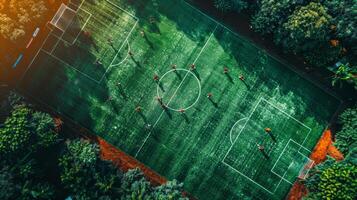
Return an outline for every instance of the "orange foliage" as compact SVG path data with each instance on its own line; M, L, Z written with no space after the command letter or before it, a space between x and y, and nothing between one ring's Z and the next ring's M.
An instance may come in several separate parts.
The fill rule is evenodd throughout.
M101 138L97 136L97 140L100 147L101 157L103 160L107 160L113 162L113 164L121 169L121 170L126 171L130 169L136 168L140 168L151 183L155 185L160 185L166 183L167 181L166 179L147 167L138 161L134 158L121 151Z
M340 161L344 159L344 158L343 154L335 147L336 146L330 145L328 149L328 155L334 158L335 160Z
M331 39L333 40L330 40L330 45L334 47L335 47L339 45L339 40L335 39Z
M310 156L310 159L314 160L315 164L315 165L320 163L326 160L326 156L328 155L339 161L344 159L344 157L342 153L332 144L332 134L330 130L328 128L323 134L319 141L312 152ZM297 181L293 186L290 191L287 197L288 200L300 200L305 196L306 196L308 192L306 187L300 182Z
M315 164L318 164L322 162L326 159L327 153L327 151L329 147L332 143L332 134L330 130L326 130L323 134L310 156L311 159L314 160Z
M306 196L308 191L307 191L306 187L301 183L302 182L296 181L292 187L288 196L286 199L289 200L298 200L302 199L302 197Z

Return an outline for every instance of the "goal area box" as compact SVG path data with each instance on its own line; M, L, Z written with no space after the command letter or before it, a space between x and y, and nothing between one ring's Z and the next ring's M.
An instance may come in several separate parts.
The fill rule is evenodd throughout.
M251 181L253 185L255 185L269 193L274 194L282 184L288 185L292 184L298 177L305 177L307 172L304 167L312 161L308 158L310 151L303 146L311 131L309 127L302 122L295 118L286 111L280 108L273 103L261 97L257 102L248 118L243 126L238 126L236 131L233 126L231 133L235 136L229 149L224 157L222 162L235 172ZM266 133L264 129L268 127L272 129L272 136ZM264 146L264 152L259 150L258 146Z
M271 170L275 174L280 177L285 181L291 184L293 184L296 178L305 179L308 172L314 163L314 161L309 158L310 151L309 151L293 140L289 140L281 154Z

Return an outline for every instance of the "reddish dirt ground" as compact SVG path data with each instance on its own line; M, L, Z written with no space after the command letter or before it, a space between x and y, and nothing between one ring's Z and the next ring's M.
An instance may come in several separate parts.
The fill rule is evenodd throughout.
M62 3L67 4L68 0L62 0L58 1L54 0L46 0L47 2L46 7L48 8L48 12L44 17L45 19L40 25L31 27L27 27L28 34L20 41L15 43L6 40L0 37L0 44L5 46L5 48L9 50L8 53L8 60L2 59L0 60L1 68L0 78L0 82L3 82L13 87L16 86L17 82L19 81L34 57L37 53L41 46L43 42L49 33L50 29L46 25L52 18L55 14ZM37 27L41 29L38 34L34 39L30 47L26 48L27 43L29 42L32 37L32 33ZM12 68L13 63L15 62L17 58L21 52L23 54L23 58L16 68Z
M124 171L135 168L140 168L151 183L155 185L160 185L166 183L167 181L166 179L147 167L138 161L134 158L121 151L101 138L97 136L97 140L100 147L101 153L101 159L110 161L114 163L114 165L118 167Z
M326 160L326 156L328 155L339 161L344 159L343 155L333 144L332 136L332 132L328 129L323 134L310 156L310 159L314 160L315 164L315 165L320 163ZM291 200L300 200L305 196L307 195L308 191L306 187L300 182L298 181L297 180L291 189L286 199Z

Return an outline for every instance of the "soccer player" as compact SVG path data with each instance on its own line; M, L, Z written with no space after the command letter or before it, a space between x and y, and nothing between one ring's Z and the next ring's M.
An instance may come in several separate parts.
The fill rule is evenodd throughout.
M258 149L263 155L266 159L269 159L269 157L267 153L265 151L265 147L263 145L257 144Z
M193 71L196 69L196 65L195 64L191 64L190 68L192 72Z
M159 81L159 77L156 73L153 78L154 81L158 82Z
M245 81L245 77L241 74L240 73L239 78L240 80L244 82Z
M270 136L273 141L276 142L276 138L275 137L272 133L272 132L271 128L268 127L264 129L266 133Z
M139 106L138 105L135 109L136 112L138 113L142 112L142 108Z
M212 93L208 93L207 96L208 99L211 99L213 95Z
M145 37L145 33L144 30L141 30L140 33L142 37Z
M176 71L177 67L177 66L178 65L174 64L170 67L175 71Z
M116 84L117 87L121 88L121 84L122 83L118 82Z
M224 74L228 74L229 70L227 67L224 67L223 72Z
M179 112L182 114L186 113L185 112L185 109L181 108L180 110L179 108Z

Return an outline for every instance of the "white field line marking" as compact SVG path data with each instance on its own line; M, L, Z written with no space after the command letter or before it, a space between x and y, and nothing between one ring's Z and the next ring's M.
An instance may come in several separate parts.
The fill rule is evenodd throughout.
M290 70L294 72L304 79L308 81L322 90L326 93L340 101L342 105L343 100L338 96L334 93L328 89L322 86L310 78L305 75L301 72L298 71L285 61L284 61L276 56L269 53L266 53L268 56L276 60L285 66L287 66ZM239 34L229 28L225 25L203 12L199 9L193 6L184 0L182 1L192 9L200 13L205 16L212 21L216 22L218 24L222 27L236 36L240 38L242 38L247 41L252 45L258 49L261 49L265 51L267 50L259 46L249 38Z
M193 76L196 80L198 84L199 88L198 96L197 97L194 103L185 108L181 108L185 110L185 111L187 110L194 106L199 100L201 95L202 90L200 81L196 75L192 72L191 71L186 69L179 68L177 69L173 69L168 71L160 78L159 83L166 75L175 71L185 71ZM179 112L180 109L176 109L169 107L171 106L166 105L167 108L174 111ZM160 88L158 84L157 87L157 96L160 97Z
M103 79L108 71L113 67L112 63L113 63L119 54L121 50L125 45L126 43L129 44L128 41L129 37L131 36L132 32L135 28L138 23L138 19L137 18L133 18L137 20L131 29L124 41L123 41L121 46L112 60L108 67L99 80L97 80L89 75L74 68L73 66L66 63L68 65L75 69L77 71L89 78L95 82L99 84L100 84ZM63 41L69 44L71 44L62 38L65 32L65 30L60 37L54 35L58 40L55 46L53 47L51 52L50 53L51 56L55 57L57 56L53 55L53 51L56 49L59 42L59 41ZM96 19L100 22L101 21L94 17L91 17L94 15L80 7L82 6L84 2L83 0L78 9L80 9L90 14L90 16L84 25L86 25L89 21L90 18ZM111 4L115 6L116 5L108 1ZM123 9L118 6L115 7L119 7L122 11ZM83 26L82 29L83 30L85 26ZM60 61L64 62L63 60ZM120 62L118 65L121 64ZM66 30L68 28L67 26ZM127 13L129 12L124 12ZM72 45L74 44L73 42Z
M256 105L254 106L252 111L248 117L247 121L244 124L243 128L239 131L238 135L233 142L225 155L222 161L223 162L230 152L237 140L242 132L245 128L246 125L250 120L253 114L261 102L262 101L262 97L261 99L260 97Z
M31 61L27 67L19 82L16 84L18 88L19 85L23 80L31 67L35 60L38 56L38 55L43 48L45 43L46 43L53 30L51 29L49 30L51 30L49 34L47 35L45 39L41 45L41 46Z
M55 59L62 63L66 65L67 69L69 67L71 69L72 69L82 75L86 77L92 81L98 84L99 84L98 80L93 79L93 78L85 73L82 72L71 65L64 61L60 58L43 49L41 50L44 52Z
M204 45L196 58L193 63L194 64L195 64L208 44L210 40L214 34L218 26L217 24L212 32ZM168 102L167 105L171 102L173 98L176 94L179 89L183 83L185 79L189 73L190 72L187 72L177 88L176 89L171 97ZM135 159L137 157L143 147L146 143L149 137L151 136L152 132L151 130L144 140L142 144L138 150L135 155ZM155 127L160 120L163 115L165 111L162 111L158 118L154 124L152 128L156 128Z
M77 13L77 12L67 6L66 5L66 9L73 10L71 11L75 13L75 15L71 18L71 22L68 24L67 25L64 30L61 31L63 31L60 37L62 39L63 37L70 25L72 25L74 19ZM56 44L54 46L51 51L51 55L53 52L57 47L60 41L61 40L57 40ZM63 14L64 13L62 13L61 18Z
M280 180L277 186L275 187L274 192L275 193L277 189L280 185L282 181L290 167L291 167L292 163L291 162L288 168L284 173L282 178Z
M247 120L247 117L245 117L241 119L236 122L235 123L232 127L230 131L229 137L230 135L230 141L232 145L233 143L232 136L232 132L236 125L240 122L244 120Z
M130 16L134 18L135 20L139 21L138 17L134 16L133 14L122 8L116 4L108 0L106 0L107 2L118 8L126 13Z
M130 46L129 41L127 41L128 49L128 51L126 57L120 62L116 64L110 65L113 67L119 66L120 65L126 61L129 56L129 52L131 51L131 47Z
M109 66L106 70L102 76L99 81L100 82L102 81L106 74L113 66L113 64L115 60L118 56L121 50L125 45L131 35L133 31L137 25L139 21L136 21L134 25L127 36L123 42L123 43L112 60Z
M238 173L244 177L248 179L252 182L257 185L261 188L267 192L271 194L273 194L273 192L271 192L271 191L267 189L263 186L253 180L242 173L234 168L230 165L226 163L223 161L222 162L223 164L227 166L234 171Z
M306 151L311 152L311 151L302 146L302 145L291 139L289 139L288 143L286 145L283 150L280 154L278 158L274 164L270 171L284 180L289 183L292 184L294 184L285 179L275 172L274 173L274 169L282 156L284 153L286 148L290 143L291 142L295 143L296 144L300 147L297 153L301 154L302 156L308 158L306 159L310 161L311 162L315 162L312 160L307 156L303 154L299 151L302 148L304 148ZM305 165L304 164L301 168L299 173L300 173L302 169L303 169ZM289 164L291 165L293 163ZM290 169L290 165L289 167Z

